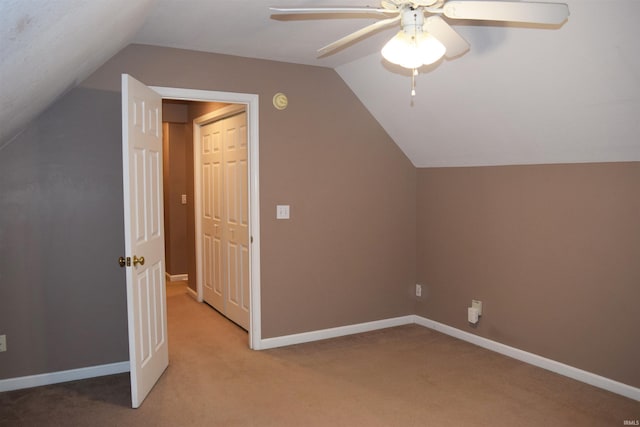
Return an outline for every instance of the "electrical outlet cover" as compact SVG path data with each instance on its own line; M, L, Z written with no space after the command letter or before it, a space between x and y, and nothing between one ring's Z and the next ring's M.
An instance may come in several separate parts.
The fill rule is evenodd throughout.
M478 315L481 316L482 314L482 301L476 300L472 300L472 304L471 307L476 309L478 311Z

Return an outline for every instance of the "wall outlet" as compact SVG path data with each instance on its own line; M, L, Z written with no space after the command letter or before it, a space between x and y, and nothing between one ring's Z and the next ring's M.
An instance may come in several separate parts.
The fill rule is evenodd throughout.
M482 315L482 301L476 300L472 300L472 302L471 307L477 309L479 317L480 316Z
M6 339L6 335L0 335L0 352L4 352L7 351Z
M417 297L421 297L422 295L422 285L420 284L416 284L415 293Z

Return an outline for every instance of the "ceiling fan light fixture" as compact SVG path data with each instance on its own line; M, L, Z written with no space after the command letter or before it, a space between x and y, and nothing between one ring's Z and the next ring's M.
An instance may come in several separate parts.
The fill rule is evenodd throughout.
M422 31L417 32L412 35L408 34L402 29L390 40L384 46L381 53L386 60L393 63L409 69L415 69L425 65L431 64L439 60L445 54L446 49L443 44L430 34Z

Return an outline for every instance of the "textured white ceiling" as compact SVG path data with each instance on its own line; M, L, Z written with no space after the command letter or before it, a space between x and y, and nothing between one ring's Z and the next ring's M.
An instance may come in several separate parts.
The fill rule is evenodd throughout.
M380 5L378 0L278 0L273 1L255 0L187 0L158 0L158 4L134 39L136 43L157 45L288 62L331 67L344 64L378 50L398 29L389 29L380 34L376 34L333 55L320 59L315 56L317 49L377 20L373 18L343 19L291 19L272 17L268 6L285 6L300 7L345 5L350 6Z
M153 0L111 0L107 1L69 0L0 0L0 149L26 124L63 93L81 82L113 55L129 43L153 4Z
M417 79L417 97L410 99L410 75L384 64L378 51L397 29L386 29L325 58L316 59L315 50L375 20L371 19L274 20L267 6L378 6L377 0L279 0L273 3L260 0L108 0L1 0L0 5L0 67L2 106L0 113L0 143L63 92L79 82L121 48L131 42L158 45L337 68L336 70L416 166L452 166L640 160L640 50L637 46L640 4L638 0L567 0L572 15L560 29L536 29L527 27L456 24L455 28L472 44L469 53L422 70Z

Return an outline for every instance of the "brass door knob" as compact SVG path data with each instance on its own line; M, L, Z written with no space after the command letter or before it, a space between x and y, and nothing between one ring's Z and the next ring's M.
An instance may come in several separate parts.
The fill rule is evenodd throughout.
M131 264L131 259L130 257L126 257L126 258L121 256L120 258L119 256L118 262L120 266L121 267L130 266Z
M145 260L143 256L138 258L138 257L134 255L133 260L133 265L136 266L139 264L144 266Z

